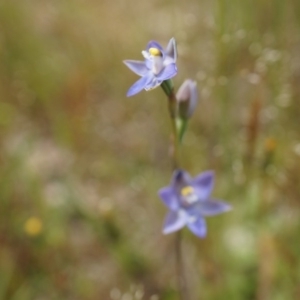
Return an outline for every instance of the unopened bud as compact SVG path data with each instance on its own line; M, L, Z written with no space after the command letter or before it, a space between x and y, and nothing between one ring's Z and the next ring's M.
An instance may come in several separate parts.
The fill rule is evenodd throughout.
M176 97L178 103L178 107L179 117L183 119L187 119L191 117L196 107L198 100L198 95L197 86L196 82L189 79L188 79L183 82L183 83L178 90Z

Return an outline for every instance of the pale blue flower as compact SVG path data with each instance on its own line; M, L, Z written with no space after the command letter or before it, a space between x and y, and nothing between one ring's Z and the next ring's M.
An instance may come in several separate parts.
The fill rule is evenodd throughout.
M177 54L176 43L173 37L169 42L165 51L158 42L154 41L149 42L146 48L147 49L141 52L145 59L144 61L128 60L123 61L127 67L135 73L142 77L131 86L127 93L127 97L132 96L138 93L143 89L148 90L155 88L160 85L163 81L167 80L173 77L177 74L177 68L176 64Z
M211 171L204 172L193 178L186 172L182 170L175 170L170 186L165 187L159 190L159 195L164 203L170 210L166 217L162 233L167 234L177 231L186 226L197 236L203 238L206 236L207 231L205 217L212 216L231 210L231 206L224 202L211 198L211 194L214 182L214 173Z

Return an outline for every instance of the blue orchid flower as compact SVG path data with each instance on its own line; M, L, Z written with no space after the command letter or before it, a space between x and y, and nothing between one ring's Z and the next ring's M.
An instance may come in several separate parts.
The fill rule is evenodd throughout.
M166 217L163 229L163 234L168 234L176 231L186 226L198 237L203 238L206 236L207 232L205 217L212 216L231 210L231 206L224 202L210 198L214 183L214 173L211 171L204 172L193 178L186 172L182 170L175 170L170 186L165 187L159 190L159 195L163 202L170 210Z
M154 41L150 41L146 48L147 49L141 52L145 59L144 61L128 60L123 61L126 66L135 73L142 77L131 86L127 93L127 97L132 96L138 93L143 89L148 90L155 88L160 85L163 81L167 80L173 77L177 74L177 68L176 64L177 54L176 43L173 37L169 42L165 51L158 42Z

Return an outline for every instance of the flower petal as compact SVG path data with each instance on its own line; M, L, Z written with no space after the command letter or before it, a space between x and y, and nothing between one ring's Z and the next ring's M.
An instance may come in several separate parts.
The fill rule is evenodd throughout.
M194 81L192 81L190 85L190 90L191 88L190 94L191 92L190 97L189 111L189 115L190 117L193 113L197 105L199 96L198 97L197 83Z
M165 52L164 51L161 45L157 42L153 40L151 41L149 41L147 45L146 49L148 52L150 48L156 48L160 50L161 52Z
M212 216L220 214L228 211L232 209L231 205L228 204L222 201L213 200L209 200L209 201L202 202L198 204L197 209L198 213L199 213L203 216Z
M129 69L135 73L140 76L145 76L147 74L148 70L146 66L145 62L141 61L129 60L124 60L123 62Z
M172 179L171 186L180 194L182 188L186 186L190 186L192 182L193 179L192 178L186 171L179 169L175 171L174 171Z
M166 206L172 210L175 210L179 208L179 204L178 197L174 188L168 186L159 190L158 193L160 197Z
M176 41L174 38L171 38L169 42L165 52L167 53L165 54L173 60L173 62L176 62L177 58L177 54Z
M157 78L160 80L165 80L169 79L173 77L177 74L177 68L175 63L172 63L168 65L157 75Z
M179 102L182 102L189 101L189 100L191 97L191 86L192 80L188 79L186 79L181 85L178 90L176 94L176 97Z
M212 171L207 171L202 173L193 179L193 186L196 190L196 193L200 201L204 201L208 199L209 199L211 193L213 188L214 182L214 172Z
M196 218L198 219L191 221L193 222L188 222L187 226L192 232L193 233L197 236L201 238L203 238L205 237L207 232L206 223L205 219L201 217Z
M145 58L145 61L144 62L146 67L150 70L151 70L153 63L151 59L149 58Z
M185 226L187 222L187 216L186 212L182 210L177 210L179 211L170 211L166 217L163 229L163 233L166 234L172 233L173 232L179 230Z
M186 79L183 83L179 88L177 94L176 92L176 97L179 107L179 113L182 117L186 118L190 118L194 111L196 107L198 100L198 95L197 86L196 82L191 80L192 79Z
M141 78L133 84L130 88L127 93L127 97L133 96L134 95L138 93L145 88L152 79L152 74L149 74Z
M155 76L153 76L151 81L149 82L148 83L146 87L145 86L145 90L150 90L155 88L159 86L160 84L161 86L162 80L158 80Z
M164 203L169 209L173 210L177 210L179 207L179 203L177 195L175 190L171 187L165 187L161 189L160 189L158 193L160 197Z

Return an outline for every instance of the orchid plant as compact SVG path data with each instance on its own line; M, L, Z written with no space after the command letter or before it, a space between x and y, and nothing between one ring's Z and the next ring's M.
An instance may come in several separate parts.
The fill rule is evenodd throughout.
M187 171L183 170L180 165L179 148L183 142L183 138L187 128L188 122L195 110L198 102L198 92L196 82L190 79L186 79L175 94L173 83L171 79L177 75L177 65L176 67L177 53L176 42L174 38L171 38L165 50L157 41L150 41L142 52L145 61L125 60L124 64L141 78L132 85L127 92L127 97L132 96L144 90L148 91L157 87L160 85L168 98L169 112L172 123L172 150L173 174L170 185L160 189L158 193L162 201L167 207L169 211L166 217L163 228L163 233L168 234L180 230L185 226L198 237L203 238L206 236L207 232L205 217L217 215L230 210L231 206L225 202L212 198L211 195L214 183L214 171L206 171L192 178ZM188 298L186 285L183 274L177 274L178 278L179 291L181 299L187 300ZM176 244L177 250L177 264L182 264L180 245L181 240L179 233ZM176 269L183 270L182 265Z

